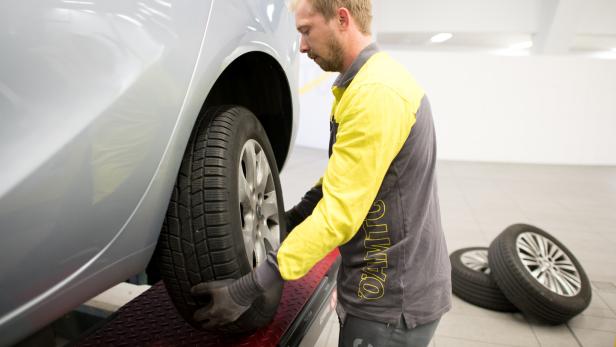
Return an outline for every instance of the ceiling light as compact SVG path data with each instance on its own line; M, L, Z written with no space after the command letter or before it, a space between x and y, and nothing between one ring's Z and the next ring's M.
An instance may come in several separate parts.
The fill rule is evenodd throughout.
M616 49L612 49L608 51L596 52L591 54L590 56L594 58L605 59L613 60L616 59Z
M493 54L503 56L519 57L524 56L529 56L530 54L531 53L527 50L522 50L506 49L502 49L500 50L492 51Z
M533 46L533 42L531 41L523 41L525 42L520 42L512 45L508 48L514 50L523 49L528 49L532 47Z
M591 57L601 59L606 59L611 60L616 59L616 55L613 54L615 53L609 52L602 52L604 53L599 52L591 55Z
M446 41L452 38L453 36L453 34L449 33L440 33L431 37L430 41L434 43L441 43Z

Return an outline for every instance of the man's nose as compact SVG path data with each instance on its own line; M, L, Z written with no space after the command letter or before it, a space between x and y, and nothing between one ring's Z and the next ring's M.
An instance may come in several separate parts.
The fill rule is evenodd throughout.
M309 47L306 41L303 36L301 36L300 43L300 52L303 53L307 53L309 51Z

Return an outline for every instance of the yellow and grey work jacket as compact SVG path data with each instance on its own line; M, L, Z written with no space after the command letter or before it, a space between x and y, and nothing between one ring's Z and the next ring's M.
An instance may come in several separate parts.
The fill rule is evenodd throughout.
M332 110L330 148L330 156L325 174L318 183L289 213L292 224L298 223L278 250L277 261L282 279L289 280L300 278L316 263L336 247L340 250L342 261L338 276L338 312L342 316L349 314L376 321L397 323L403 318L409 328L438 319L451 307L450 264L441 224L435 174L436 148L434 128L430 105L422 90L403 67L373 44L365 48L347 71L337 79L332 90L335 98Z

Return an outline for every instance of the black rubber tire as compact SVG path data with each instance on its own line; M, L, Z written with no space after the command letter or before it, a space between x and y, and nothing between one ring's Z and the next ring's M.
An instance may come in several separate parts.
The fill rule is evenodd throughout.
M470 303L487 309L506 312L514 312L518 310L503 294L494 280L489 274L469 268L462 262L461 257L466 252L478 250L488 251L488 247L470 247L457 250L450 255L450 259L452 270L452 289L453 293L462 299Z
M180 315L194 327L201 329L200 324L193 319L194 312L208 301L196 300L190 293L191 287L201 282L237 278L251 271L253 266L248 261L241 231L241 220L238 193L238 174L241 151L245 143L250 139L256 140L264 150L271 170L277 197L281 242L286 231L283 201L277 167L273 152L264 129L255 116L246 108L235 106L222 106L206 111L194 130L186 150L161 233L157 249L159 269L168 292ZM240 333L248 332L263 326L270 322L276 311L282 291L281 285L257 298L249 310L233 323L216 329L221 332Z
M539 321L550 324L559 324L567 322L569 319L583 311L590 304L591 296L591 288L589 280L583 268L571 252L560 242L556 238L544 231L534 226L523 224L515 224L505 229L490 245L488 255L493 277L501 290L505 295L522 313ZM518 255L516 247L516 239L522 232L532 232L547 238L559 247L568 256L580 275L581 283L580 292L573 296L569 297L555 293L541 284L527 271Z

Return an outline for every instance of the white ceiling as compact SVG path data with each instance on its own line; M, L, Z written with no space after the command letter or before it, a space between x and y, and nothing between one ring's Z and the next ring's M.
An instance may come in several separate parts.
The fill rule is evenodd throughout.
M482 49L505 48L522 41L533 40L533 53L560 54L584 51L608 51L616 48L616 0L375 0L373 4L374 8L374 31L380 44L417 49ZM429 43L430 36L440 32L449 32L454 34L453 38L445 43L437 44Z

